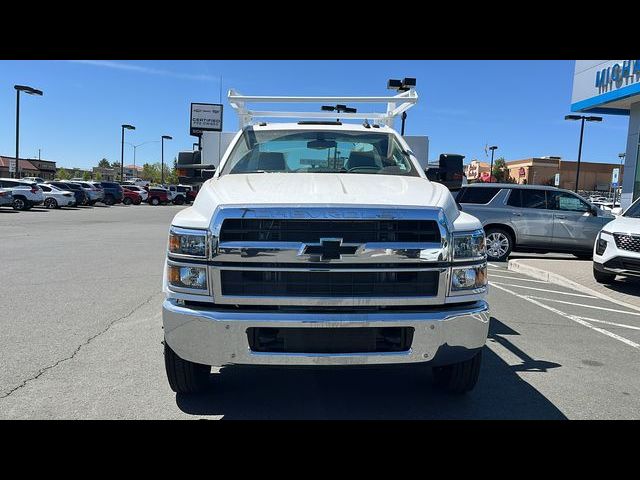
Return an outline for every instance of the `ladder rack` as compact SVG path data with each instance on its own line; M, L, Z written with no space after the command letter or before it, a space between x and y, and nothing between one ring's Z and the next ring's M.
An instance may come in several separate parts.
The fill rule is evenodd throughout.
M418 95L413 87L406 91L393 96L371 96L367 97L337 96L312 97L302 96L249 96L243 95L233 89L228 90L228 99L231 107L235 109L239 117L239 125L241 129L252 124L254 119L267 117L278 118L321 119L369 119L392 128L394 118L402 114L417 103ZM283 111L275 110L271 111L253 110L247 109L247 103L314 103L318 104L353 103L387 103L386 112L369 112L355 113L320 111Z

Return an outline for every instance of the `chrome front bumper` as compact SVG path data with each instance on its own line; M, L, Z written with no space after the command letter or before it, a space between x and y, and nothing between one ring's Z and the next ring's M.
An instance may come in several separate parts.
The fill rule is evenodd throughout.
M217 310L213 308L196 308L179 305L176 300L168 299L163 302L163 320L165 340L178 356L186 360L207 365L220 366L231 364L278 365L361 365L429 362L434 365L444 365L468 359L485 344L489 325L489 308L487 302L479 301L464 305L444 305L436 310L431 309L422 312L346 313L324 313L268 312ZM246 330L252 327L300 327L304 328L387 327L411 327L415 329L410 350L404 352L328 354L306 353L273 353L251 352Z

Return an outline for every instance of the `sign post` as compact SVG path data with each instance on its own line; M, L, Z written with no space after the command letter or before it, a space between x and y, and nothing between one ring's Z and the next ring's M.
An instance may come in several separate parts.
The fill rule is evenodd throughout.
M222 132L223 104L195 103L191 103L190 126L190 135L200 137L204 131L213 131Z
M614 168L612 172L612 178L611 183L613 190L613 207L615 208L617 193L618 184L619 178L619 168Z
M16 171L16 159L14 158L10 158L9 161L9 173L15 173ZM13 178L13 175L12 176Z
M556 173L554 179L554 186L558 187L560 184L560 174L558 173Z

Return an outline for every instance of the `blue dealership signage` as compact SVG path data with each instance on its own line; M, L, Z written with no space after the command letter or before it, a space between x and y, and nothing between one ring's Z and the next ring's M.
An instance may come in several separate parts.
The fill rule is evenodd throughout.
M621 63L615 63L614 65L598 71L596 73L595 86L599 88L605 87L614 82L620 82L625 78L634 75L640 74L640 60L625 60Z

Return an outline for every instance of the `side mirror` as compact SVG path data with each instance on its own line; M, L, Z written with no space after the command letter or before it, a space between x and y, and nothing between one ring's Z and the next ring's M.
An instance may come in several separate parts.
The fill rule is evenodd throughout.
M592 204L590 208L590 212L593 216L597 217L598 216L598 212L599 208L593 205Z

